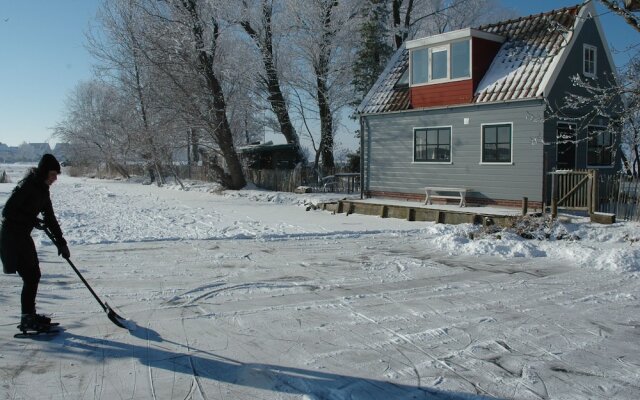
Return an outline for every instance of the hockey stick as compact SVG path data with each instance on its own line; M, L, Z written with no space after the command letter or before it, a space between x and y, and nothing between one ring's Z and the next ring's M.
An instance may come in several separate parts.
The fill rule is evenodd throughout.
M116 325L122 328L127 329L126 323L126 319L119 316L107 303L102 301L97 295L92 288L73 263L68 257L63 257L67 261L74 271L84 284L91 293L96 300L107 314L108 318ZM44 231L56 247L60 250L60 247L52 233L42 220L38 219L37 222L36 228Z

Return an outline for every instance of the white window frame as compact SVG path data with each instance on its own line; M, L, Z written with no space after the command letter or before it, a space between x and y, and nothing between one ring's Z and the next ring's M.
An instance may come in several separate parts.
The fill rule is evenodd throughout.
M590 139L589 134L589 128L595 128L603 130L603 131L607 129L607 126L594 124L590 124L592 125L587 125L586 130L587 139L586 142L586 162L587 168L594 169L610 169L615 167L615 154L613 149L614 148L610 149L611 153L611 164L607 165L593 165L589 164L589 143ZM615 143L615 138L612 132L612 147Z
M409 50L412 51L426 48L428 52L428 77L427 82L415 84L412 81L412 71L410 71L409 84L410 87L417 87L429 85L468 80L473 79L473 67L472 63L473 47L473 40L470 38L462 40L455 40L448 42L430 46L431 47L421 47ZM460 42L468 39L469 43L469 77L451 78L451 63L452 59L451 46L452 43ZM431 66L432 60L432 53L434 49L443 49L446 48L447 54L447 77L433 80L432 75L432 70ZM409 58L409 70L414 68L411 55Z
M414 67L413 58L413 54L411 54L411 52L419 50L423 50L426 48L417 48L411 50L409 56L409 87L416 87L425 85L429 84L429 72L427 75L427 81L425 82L414 84L413 79L413 71ZM429 67L428 63L430 62L430 58L429 60L430 54L428 47L427 50L427 68Z
M480 160L479 165L504 166L512 166L515 164L514 159L514 136L513 121L509 122L499 122L485 123L481 124L480 129ZM484 143L483 139L484 129L485 126L496 126L498 125L510 125L511 131L511 135L510 140L511 146L510 162L483 162Z
M432 126L414 127L412 133L412 164L425 165L453 165L453 138L454 134L452 125L442 125L440 126ZM416 134L416 130L439 129L443 128L448 128L450 131L450 160L445 162L443 161L416 161L415 154L415 148L416 142L415 143Z
M449 81L450 73L450 46L448 42L447 44L443 45L434 46L429 48L429 68L428 72L429 80L427 81L434 83L440 83ZM433 57L433 52L437 53L447 51L446 58L446 76L443 78L433 78L433 69L432 67L434 58Z
M583 46L582 59L583 75L587 77L595 78L597 75L597 47L592 45L586 44L586 42ZM586 57L585 57L587 50L592 51L593 57L592 64L593 62L593 72L587 71L586 68Z

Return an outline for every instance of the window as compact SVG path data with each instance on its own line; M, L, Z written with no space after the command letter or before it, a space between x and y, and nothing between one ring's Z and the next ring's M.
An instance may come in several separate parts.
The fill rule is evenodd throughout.
M468 39L436 46L410 49L411 59L411 85L417 85L429 83L433 81L440 83L444 80L471 78L471 43Z
M483 125L482 130L482 163L511 163L512 143L512 124L496 124L494 125Z
M594 77L596 76L596 70L597 62L596 64L597 54L597 48L591 45L583 44L583 73L585 76Z
M435 127L433 128L423 128L414 130L414 161L419 162L451 162L451 127Z
M411 83L415 85L425 83L428 81L428 51L427 47L422 49L412 50L411 53Z
M470 41L466 40L459 42L451 43L451 78L453 79L466 77L470 77Z
M600 127L590 126L588 128L589 141L588 139L587 162L588 166L611 166L613 162L612 152L613 154L613 135L609 132Z
M448 78L448 46L446 47L440 47L431 49L431 79L435 80Z
M394 86L394 88L405 87L407 87L409 84L409 71L410 70L406 69Z

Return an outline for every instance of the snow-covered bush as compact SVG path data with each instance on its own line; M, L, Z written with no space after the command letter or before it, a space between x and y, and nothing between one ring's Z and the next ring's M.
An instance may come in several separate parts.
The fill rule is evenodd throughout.
M553 219L550 215L537 214L524 216L515 219L511 225L507 227L502 227L494 225L484 227L472 235L471 239L478 239L489 236L492 236L500 240L505 233L515 234L525 239L546 240L568 240L573 241L580 240L579 236L571 232L564 223L557 219Z

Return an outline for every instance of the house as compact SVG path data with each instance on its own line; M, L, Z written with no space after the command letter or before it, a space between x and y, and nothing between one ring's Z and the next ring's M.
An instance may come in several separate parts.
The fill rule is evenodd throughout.
M69 161L73 154L73 146L69 143L57 143L53 149L52 153L59 161L64 163Z
M271 141L266 143L246 146L239 149L241 157L246 163L250 169L260 170L265 169L284 170L293 169L301 161L295 145L291 144L273 144Z
M50 145L47 143L28 143L31 148L34 156L38 159L43 155L49 153L52 151Z
M3 162L8 162L12 159L10 150L9 146L1 142L0 143L0 162L5 163Z
M584 110L557 112L551 105L563 104L569 92L580 94L582 89L572 83L571 77L578 76L595 84L606 85L615 75L615 67L595 9L592 2L479 27L458 30L406 42L394 55L377 81L358 108L361 126L361 146L364 192L366 196L411 199L425 199L425 186L457 187L470 189L466 203L517 206L527 196L530 206L538 208L550 201L550 172L559 169L598 169L600 173L611 174L619 169L618 135L601 132L608 121L606 115L584 120Z

